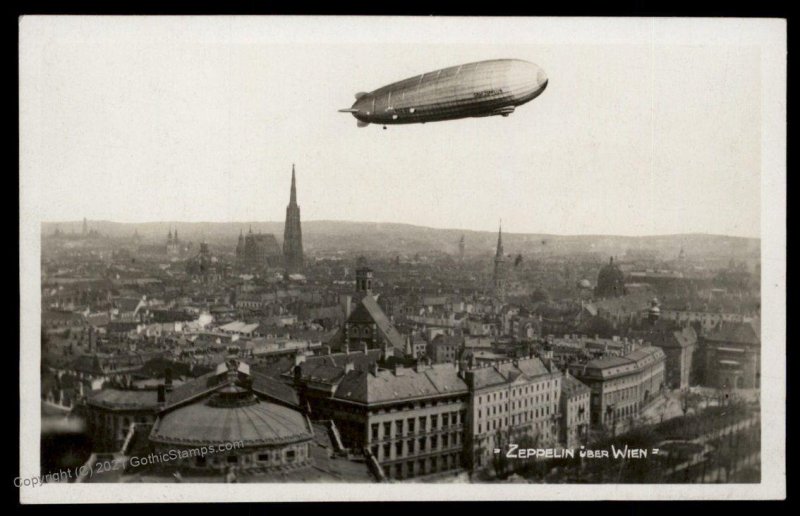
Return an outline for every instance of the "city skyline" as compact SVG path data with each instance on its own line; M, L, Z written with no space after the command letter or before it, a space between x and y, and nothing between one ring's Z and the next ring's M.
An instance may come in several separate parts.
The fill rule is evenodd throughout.
M375 43L366 46L356 35L330 42L330 27L288 28L279 22L265 35L257 20L118 20L99 21L83 18L41 26L48 38L21 39L22 69L22 165L23 185L38 191L34 212L44 220L61 220L76 216L125 222L165 220L199 221L282 220L291 164L296 162L304 220L362 221L493 232L500 217L509 233L634 236L697 233L760 237L760 53L753 47L675 45L669 23L631 20L616 27L615 38L586 44L559 44L551 31L530 36L530 21L489 24L481 38L495 44L474 44L466 32L463 46L431 36L435 26L419 22L416 43L397 46L391 35L369 33ZM351 116L335 111L352 103L353 95L404 77L450 65L498 57L524 58L543 67L551 81L546 92L510 116L427 124L423 126L356 129ZM366 20L349 19L354 29L365 29Z

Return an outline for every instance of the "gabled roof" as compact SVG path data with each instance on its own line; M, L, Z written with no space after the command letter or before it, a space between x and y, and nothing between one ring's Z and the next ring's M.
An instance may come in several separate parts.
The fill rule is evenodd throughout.
M590 388L579 380L570 375L565 375L562 380L561 385L561 390L564 396L571 397L590 392Z
M372 364L380 360L382 351L378 349L372 349L365 352L361 351L346 353L338 353L313 357L307 357L305 361L300 363L301 374L304 379L318 382L334 384L345 375L345 367L348 363L353 365L353 369L366 370ZM283 375L292 375L293 361L288 369L282 372Z
M383 339L396 349L403 349L404 345L404 340L401 334L397 330L380 307L375 299L372 295L367 294L362 299L348 319L348 322L367 323L375 323L379 333Z

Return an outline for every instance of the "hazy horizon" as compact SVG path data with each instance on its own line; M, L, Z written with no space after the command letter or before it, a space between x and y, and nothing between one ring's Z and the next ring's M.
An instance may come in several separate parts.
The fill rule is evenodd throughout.
M503 227L503 235L542 235L562 237L611 237L634 238L649 238L683 236L709 236L760 240L760 236L749 236L702 232L663 233L655 234L615 234L585 233L551 233L534 231L530 232L508 231ZM210 224L241 225L243 228L249 224L258 224L283 225L285 221L279 220L216 221L210 220L195 221L173 220L122 221L106 219L87 219L87 224L97 223L127 225L195 225ZM434 226L392 221L337 220L333 219L325 219L305 220L301 218L301 224L329 223L342 224L377 225L390 225L405 226L422 229L429 229L445 231L481 233L496 233L498 228L492 230ZM83 219L73 220L51 220L41 221L41 225L82 225Z

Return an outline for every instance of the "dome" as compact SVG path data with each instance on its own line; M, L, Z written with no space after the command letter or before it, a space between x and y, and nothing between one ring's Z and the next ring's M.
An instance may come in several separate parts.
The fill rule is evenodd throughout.
M617 297L625 294L624 280L624 276L620 268L614 264L612 257L608 264L602 267L599 272L597 281L596 292L597 296L602 297Z
M254 446L284 444L306 441L312 438L312 431L306 417L298 411L279 405L254 399L247 403L221 403L213 397L207 400L176 409L162 416L154 426L150 437L151 441L163 443L208 445L242 441L245 446Z

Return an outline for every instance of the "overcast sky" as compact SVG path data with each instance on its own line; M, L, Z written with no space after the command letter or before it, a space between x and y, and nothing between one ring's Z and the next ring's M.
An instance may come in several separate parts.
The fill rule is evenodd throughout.
M682 45L669 40L674 31L669 21L630 20L610 28L600 19L564 27L545 20L443 20L212 18L44 18L23 20L21 40L22 172L42 220L187 221L284 220L292 163L296 163L301 219L399 222L446 228L494 230L502 217L504 229L514 232L642 235L696 232L760 237L761 75L759 47L743 45L695 34ZM510 116L399 126L358 128L352 115L336 112L353 104L354 93L443 67L492 58L519 58L541 65L550 79L545 93Z

